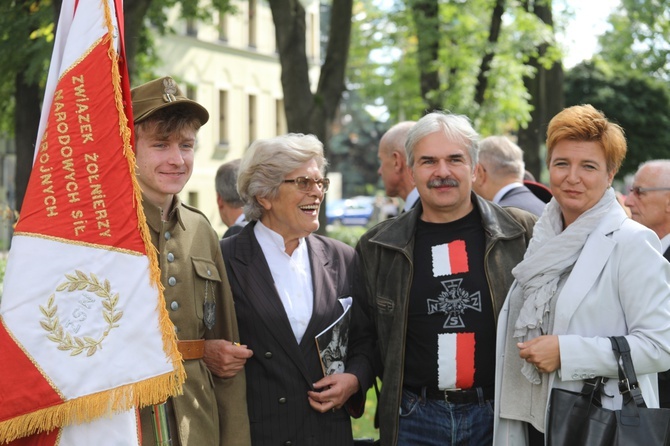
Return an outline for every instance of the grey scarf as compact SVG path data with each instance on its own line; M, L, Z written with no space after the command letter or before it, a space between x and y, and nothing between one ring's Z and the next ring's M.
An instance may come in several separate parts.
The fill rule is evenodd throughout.
M514 295L507 298L523 299L523 304L515 324L513 337L522 342L547 333L551 318L550 311L551 301L557 290L559 280L563 274L572 269L580 254L587 239L613 205L618 205L613 188L608 188L597 204L582 214L563 231L560 207L554 197L547 205L541 217L534 226L533 235L523 260L511 271L519 285L513 288ZM524 362L521 372L533 385L541 382L539 373L531 364Z

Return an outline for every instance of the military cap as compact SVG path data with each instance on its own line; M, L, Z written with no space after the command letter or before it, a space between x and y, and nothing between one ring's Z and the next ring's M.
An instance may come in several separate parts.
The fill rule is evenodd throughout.
M136 124L146 119L159 110L169 107L177 105L191 110L196 117L200 120L201 125L205 124L209 119L209 113L203 106L185 96L179 88L176 82L170 77L166 76L146 83L136 87L131 90L134 123Z

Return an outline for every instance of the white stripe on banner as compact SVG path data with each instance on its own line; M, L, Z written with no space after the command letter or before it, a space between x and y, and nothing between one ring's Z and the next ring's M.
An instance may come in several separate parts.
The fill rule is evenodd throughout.
M5 296L20 295L24 298L4 301L1 314L12 313L4 320L10 331L46 374L66 400L165 374L171 369L164 352L155 305L146 305L147 299L153 299L157 291L148 284L148 258L141 256L65 243L40 238L16 235L13 240L6 273ZM77 277L77 271L84 275L80 283L95 281L110 284L109 291L91 291L74 286L74 281L65 276ZM142 341L137 343L138 327L144 327ZM35 262L34 252L43 253L43 261ZM77 354L80 342L87 347Z
M82 446L86 445L105 446L140 446L139 434L140 430L138 421L135 409L130 411L118 413L112 416L102 417L87 423L70 425L62 430L58 446Z

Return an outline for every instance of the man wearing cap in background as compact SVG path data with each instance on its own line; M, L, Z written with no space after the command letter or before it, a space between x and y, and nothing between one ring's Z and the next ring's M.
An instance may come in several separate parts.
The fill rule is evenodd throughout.
M142 202L153 244L157 248L166 305L178 339L178 348L182 355L187 376L182 395L168 399L167 403L141 409L142 445L198 446L203 445L250 445L246 398L246 386L243 368L245 361L253 353L244 347L232 343L239 338L231 291L219 248L218 237L205 216L196 209L182 203L177 196L192 174L196 136L200 127L208 121L209 115L205 108L184 96L172 78L162 77L131 90L134 116L137 178L142 191ZM204 354L220 357L227 366L223 377L213 376L203 361Z

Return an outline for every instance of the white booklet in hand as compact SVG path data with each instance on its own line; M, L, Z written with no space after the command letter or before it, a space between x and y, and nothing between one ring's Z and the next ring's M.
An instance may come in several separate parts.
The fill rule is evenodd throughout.
M317 347L321 361L324 376L330 375L336 373L344 373L347 354L348 338L351 315L351 307L353 299L349 296L338 300L342 305L344 310L342 315L324 330L315 337Z

